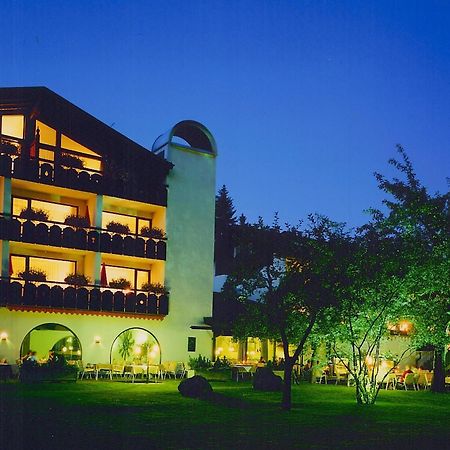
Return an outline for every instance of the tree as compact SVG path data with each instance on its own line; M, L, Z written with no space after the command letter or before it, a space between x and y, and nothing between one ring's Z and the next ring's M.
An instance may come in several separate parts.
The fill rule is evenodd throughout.
M415 331L413 338L417 345L432 345L434 349L434 375L432 387L433 392L445 392L445 374L444 367L445 353L450 340L448 327L450 316L450 232L449 207L450 193L430 195L415 174L412 164L403 148L397 145L400 160L392 159L388 162L402 174L405 180L397 178L390 180L378 173L375 174L379 187L393 198L383 202L388 208L387 216L375 211L386 230L392 237L403 240L403 253L407 268L404 280L404 285L409 303L409 315L413 322Z
M233 230L236 223L235 213L236 213L232 200L225 185L223 185L216 196L215 225L215 254L216 274L225 274L230 271L233 259L234 246L233 239Z
M329 331L326 336L327 342L332 342L332 348L335 355L348 370L349 380L354 382L356 391L356 399L359 404L369 405L375 403L382 384L407 352L409 347L400 355L382 354L382 341L390 335L389 325L396 323L405 314L406 304L402 289L403 267L401 242L384 233L376 221L359 229L354 237L352 260L349 266L349 277L352 281L343 293L340 306L328 319L328 325L321 328ZM389 368L388 361L394 359L394 364Z
M276 223L272 226L266 226L261 220L255 225L245 224L240 227L235 270L228 279L224 289L226 295L240 299L246 303L246 312L237 323L234 333L237 338L250 337L271 338L282 342L284 355L284 375L282 399L282 407L288 411L291 407L291 386L293 366L299 357L312 330L316 323L327 310L336 306L339 298L339 290L348 283L343 269L350 253L349 241L342 224L335 223L324 217L310 215L308 227L302 231L296 227L283 230ZM290 355L289 343L295 343L295 351Z

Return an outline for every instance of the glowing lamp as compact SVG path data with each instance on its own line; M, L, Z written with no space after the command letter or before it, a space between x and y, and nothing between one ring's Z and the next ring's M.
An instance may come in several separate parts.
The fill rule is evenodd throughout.
M4 341L8 339L8 334L6 332L2 332L0 335L0 340Z
M95 336L94 338L94 342L97 344L100 344L101 342L101 338L99 336Z

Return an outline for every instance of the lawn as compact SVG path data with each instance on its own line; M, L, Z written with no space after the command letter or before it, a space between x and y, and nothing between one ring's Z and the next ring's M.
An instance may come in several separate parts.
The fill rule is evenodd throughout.
M220 395L213 402L183 398L177 391L178 382L172 380L159 384L124 383L103 381L86 381L74 383L44 383L29 385L14 383L0 383L0 449L47 448L76 449L204 448L236 449L241 448L370 448L415 449L450 448L450 394L438 395L427 392L382 391L376 405L369 407L357 406L354 399L354 390L343 386L302 384L293 388L294 409L288 413L279 410L279 394L254 392L249 382L212 382L214 390Z

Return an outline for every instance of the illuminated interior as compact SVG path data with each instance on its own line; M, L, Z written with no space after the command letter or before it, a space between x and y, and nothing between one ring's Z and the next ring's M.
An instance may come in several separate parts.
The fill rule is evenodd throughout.
M52 323L47 323L36 327L26 335L22 343L21 350L21 358L30 351L36 351L39 362L45 362L48 357L49 351L53 351L60 356L62 356L68 361L76 361L82 359L82 355L81 346L78 338L73 332L63 325Z
M161 356L160 347L155 337L149 331L139 328L132 328L122 332L114 341L111 350L111 364L129 364L158 365L161 361Z
M114 279L126 278L131 284L131 289L140 289L143 283L147 283L150 282L150 271L146 270L142 270L131 268L120 267L108 265L105 265L107 276L108 283L109 282Z
M36 129L39 129L40 133L40 143L47 144L47 145L56 146L56 130L50 127L39 121L36 121Z
M239 342L235 341L231 336L217 336L216 341L215 354L216 358L222 358L227 357L225 358L233 362L240 360L239 359Z
M48 281L64 282L64 278L68 275L76 272L76 261L71 261L47 258L42 258L30 256L25 256L11 255L11 263L13 271L12 273L12 277L17 277L20 272L31 269L43 271L46 275Z
M67 153L80 159L83 161L84 168L91 170L100 171L101 169L101 157L97 153L61 133L61 147L62 153ZM40 143L52 147L56 146L58 131L40 121L36 121L36 129L39 129L40 133ZM54 162L54 148L39 148L39 158Z
M145 226L150 228L151 224L151 220L149 219L140 218L128 215L109 212L102 212L102 228L106 230L106 225L110 222L117 222L123 225L127 225L131 233L135 234L140 232L141 228Z
M39 209L45 211L48 215L49 220L63 223L65 219L68 215L77 215L79 209L75 206L68 205L32 199L28 199L16 197L13 197L12 203L12 207L13 215L19 216L22 210L28 208Z
M1 117L1 134L21 139L23 139L24 133L24 115L5 115Z

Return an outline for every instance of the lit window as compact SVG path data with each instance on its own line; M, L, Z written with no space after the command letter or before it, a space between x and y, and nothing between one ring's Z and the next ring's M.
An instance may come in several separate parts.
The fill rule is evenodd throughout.
M50 127L39 121L36 121L36 128L38 128L40 132L40 143L41 143L54 146L56 145L56 130Z
M2 118L2 125L1 130L2 134L18 138L23 139L24 131L24 115L4 115Z

